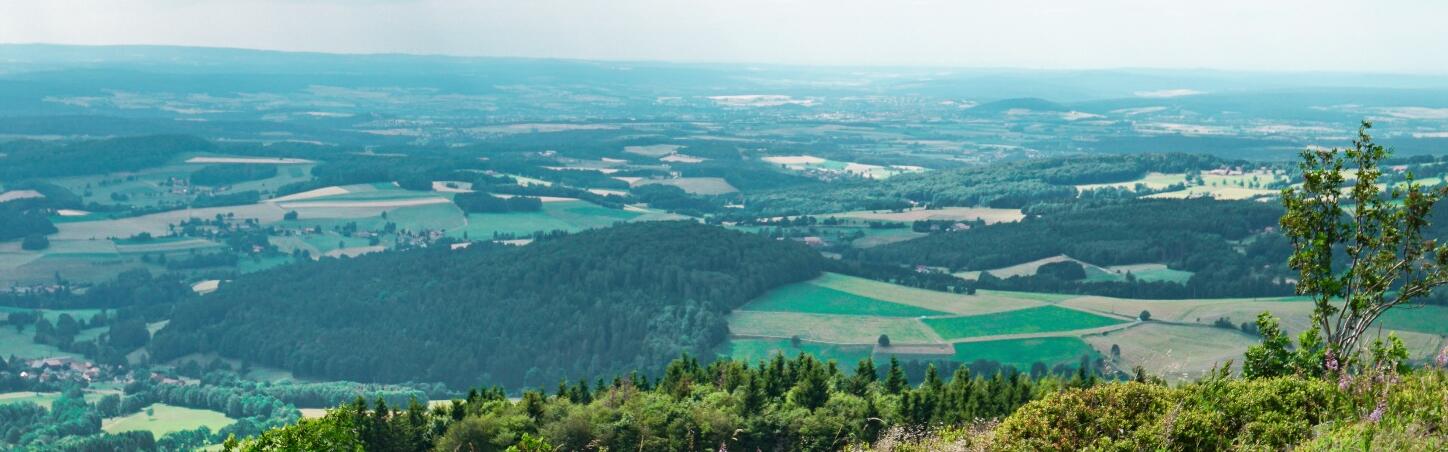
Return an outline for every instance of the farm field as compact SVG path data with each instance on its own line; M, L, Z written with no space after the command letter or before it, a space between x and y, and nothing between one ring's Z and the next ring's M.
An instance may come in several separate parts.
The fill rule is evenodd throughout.
M196 429L205 425L214 432L235 422L236 421L216 411L187 408L158 403L149 406L141 411L127 416L102 420L102 429L110 434L128 431L150 431L157 437L173 432Z
M1041 362L1049 368L1058 364L1077 365L1082 356L1097 357L1098 353L1082 339L1075 337L1048 337L1038 338L958 343L954 345L953 360L966 363L978 360L998 361L1002 366L1012 366L1021 371L1028 371L1034 363Z
M1082 296L1063 301L1060 305L1096 312L1125 316L1137 316L1143 311L1149 311L1153 320L1210 325L1220 318L1227 318L1236 323L1255 321L1258 314L1267 311L1281 319L1283 327L1294 334L1306 328L1312 309L1312 303L1295 297L1245 299L1158 300L1125 299L1093 296Z
M924 220L967 221L981 220L989 224L1020 221L1025 215L1018 209L1008 209L981 207L946 207L937 209L928 209L918 208L896 212L887 210L873 211L856 211L817 215L820 218L834 217L844 219L851 219L869 221L909 222Z
M789 339L731 339L722 348L720 355L753 363L771 358L776 352L792 358L802 352L824 360L834 360L845 366L851 365L872 356L873 345L844 345L822 344L803 341L798 348L794 347Z
M1128 322L1123 319L1100 316L1077 310L1053 306L1038 307L976 316L932 318L923 319L923 322L934 330L944 339L951 340L1001 335L1012 335L1059 332L1081 330L1110 326Z
M791 312L822 314L900 317L913 317L948 314L940 311L884 301L809 283L799 283L780 287L769 292L745 305L741 310Z
M899 304L909 305L929 310L961 315L971 315L991 313L1040 306L1040 302L1008 293L979 291L974 295L956 294L915 288L833 273L826 273L820 277L803 283L831 289L868 298Z
M863 231L866 235L851 242L850 245L856 248L867 248L901 242L929 235L921 232L916 232L908 228L859 228L858 230Z
M611 209L583 201L545 202L541 211L533 212L487 213L466 214L466 224L461 227L447 230L450 237L466 237L475 240L486 240L497 234L509 234L517 236L529 235L538 231L546 232L556 230L575 231L609 226L617 222L636 220L646 213L629 210Z
M1212 187L1206 186L1193 186L1183 190L1153 194L1145 197L1155 199L1179 199L1208 197L1219 200L1240 200L1275 196L1279 194L1279 190L1249 188L1225 186Z
M731 335L738 337L767 338L789 338L797 335L802 339L819 342L859 344L866 345L875 343L880 335L887 335L895 344L939 343L940 339L916 318L850 315L836 315L740 310L730 314L728 321Z
M1184 284L1192 277L1192 272L1167 268L1165 264L1132 264L1126 265L1103 267L1119 280L1125 280L1125 275L1129 273L1138 280L1151 282L1158 281L1172 282ZM1088 274L1088 279L1092 276Z
M1132 327L1106 334L1085 336L1084 340L1119 369L1128 371L1138 365L1151 369L1172 381L1178 381L1200 377L1213 367L1232 360L1240 365L1243 354L1248 347L1259 342L1258 338L1234 329L1217 328L1205 325L1180 325L1155 322L1146 322ZM1110 348L1114 344L1120 348L1121 360L1111 360Z
M1113 183L1095 184L1075 185L1076 189L1083 192L1088 191L1107 188L1117 188L1135 191L1136 187L1140 185L1152 190L1161 190L1177 184L1186 185L1186 173L1168 173L1150 172L1142 177L1134 180L1123 182Z

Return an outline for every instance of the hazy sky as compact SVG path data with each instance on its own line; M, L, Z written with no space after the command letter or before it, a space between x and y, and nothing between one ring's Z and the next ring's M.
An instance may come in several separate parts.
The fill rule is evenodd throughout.
M360 53L387 52L607 59L778 63L1047 68L1098 68L1139 67L1268 70L1325 70L1448 74L1448 0L1221 0L1199 1L1145 0L876 0L714 0L246 0L0 0L0 43L165 44Z

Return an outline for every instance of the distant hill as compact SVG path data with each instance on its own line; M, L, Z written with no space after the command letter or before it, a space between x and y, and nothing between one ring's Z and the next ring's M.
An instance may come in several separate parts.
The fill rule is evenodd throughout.
M441 381L455 387L498 383L509 387L551 385L566 377L622 374L635 369L652 371L680 353L706 354L727 337L724 314L774 287L815 277L820 273L821 257L804 246L691 222L656 222L621 225L516 247L477 243L463 250L429 249L316 262L244 276L195 302L178 305L171 323L157 334L150 349L154 360L167 360L197 352L211 352L290 370L300 376L365 381Z

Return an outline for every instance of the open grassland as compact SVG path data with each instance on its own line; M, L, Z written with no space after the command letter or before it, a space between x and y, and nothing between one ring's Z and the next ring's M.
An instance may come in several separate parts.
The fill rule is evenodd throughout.
M979 292L974 295L956 294L915 288L833 273L826 273L820 277L804 283L882 301L913 306L934 311L963 315L975 315L1041 306L1039 301L1018 297L1005 293L991 293Z
M139 262L138 258L125 258L113 252L93 254L43 254L20 265L0 272L0 286L7 286L11 284L33 284L53 282L57 273L67 280L74 283L95 283L112 280L122 272L139 268L148 268L145 264Z
M854 248L867 248L901 242L918 238L928 235L927 233L916 232L908 228L857 228L866 235L855 240L850 243Z
M135 254L142 253L162 253L209 249L222 247L222 244L204 239L180 237L167 237L144 241L132 241L118 240L115 246L116 252L121 253Z
M42 392L23 391L19 392L0 393L0 405L11 404L32 403L46 408L50 408L55 400L59 398L61 394L58 392Z
M1254 321L1259 313L1267 311L1281 319L1284 327L1294 333L1305 329L1313 308L1312 303L1293 297L1246 299L1159 300L1144 300L1089 296L1084 296L1062 301L1062 305L1090 311L1133 317L1147 310L1154 320L1210 325L1220 318L1228 318L1235 324Z
M939 339L916 318L849 315L829 315L786 312L746 311L741 310L730 314L728 321L730 333L736 337L781 338L787 339L796 336L806 340L829 343L870 345L875 343L880 335L888 335L892 342L900 344L921 343L939 343Z
M1041 338L972 342L954 344L953 360L968 363L980 360L996 361L1005 366L1012 366L1021 371L1028 371L1034 363L1040 362L1049 367L1059 364L1077 365L1082 356L1097 357L1096 351L1079 337L1049 337Z
M799 347L794 347L789 339L732 339L726 343L720 354L734 359L752 362L768 359L777 353L791 358L801 353L806 353L823 360L833 360L846 365L855 363L872 356L873 347L868 345L844 345L822 344L802 341Z
M18 331L12 326L0 327L0 353L4 353L8 361L11 356L26 359L33 359L62 356L81 357L79 354L64 352L53 346L34 342L34 326L25 327Z
M882 210L878 211L854 211L820 215L815 217L824 218L832 217L868 221L911 222L925 220L966 221L981 220L989 224L1020 221L1025 215L1018 209L1008 209L981 207L946 207L937 209L928 209L918 208L901 211Z
M535 212L485 213L467 214L467 224L462 227L448 230L449 236L462 237L465 233L469 239L484 240L492 238L495 233L499 234L528 235L538 231L548 232L555 230L573 231L610 226L618 222L637 220L648 214L637 211L607 208L583 201L568 201L543 203L542 210Z
M1229 360L1240 363L1247 347L1258 343L1260 339L1237 330L1200 325L1181 325L1156 322L1146 322L1132 327L1102 335L1089 335L1083 339L1104 356L1119 369L1129 371L1135 366L1139 365L1174 381L1194 379L1203 375L1214 366L1218 366ZM1110 352L1113 343L1121 349L1121 359L1112 361Z
M1150 172L1142 177L1134 180L1123 182L1113 183L1076 185L1078 191L1088 191L1107 188L1134 190L1140 185L1145 187L1150 190L1161 190L1177 184L1186 185L1186 173L1168 173Z
M187 408L158 403L150 406L137 413L122 417L106 419L102 423L102 429L109 433L118 433L128 431L151 431L157 438L172 432L194 429L205 426L214 432L235 422L236 421L216 411Z
M787 285L772 290L744 306L743 310L867 316L913 317L948 314L944 312L903 304L893 303L813 284L807 282Z
M1071 294L1061 294L1033 292L1003 291L999 290L978 290L976 295L987 296L991 296L1038 301L1044 303L1057 303L1066 300L1079 297L1081 295Z
M1150 282L1161 281L1185 284L1192 276L1193 272L1171 269L1162 264L1134 264L1106 267L1104 268L1123 280L1128 272L1138 280Z
M1127 322L1123 319L1100 316L1077 310L1053 306L1040 307L974 316L931 318L923 319L924 323L932 328L943 338L950 340L1003 335L1013 335L1084 330L1110 326Z

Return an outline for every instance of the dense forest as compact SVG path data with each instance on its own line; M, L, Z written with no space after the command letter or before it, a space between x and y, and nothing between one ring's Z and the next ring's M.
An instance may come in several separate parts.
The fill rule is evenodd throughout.
M166 136L146 136L67 142L20 141L0 143L0 153L6 154L5 165L0 165L0 180L21 180L29 178L57 177L131 171L158 166L183 153L211 151L215 146L211 142L197 137L164 135Z
M154 359L169 359L195 352L211 352L293 371L301 376L383 382L440 381L459 388L484 383L513 387L536 385L575 375L618 374L634 369L652 371L678 353L706 354L727 336L724 314L773 287L814 277L820 273L821 258L805 246L689 222L653 222L614 226L517 247L480 243L458 251L440 247L343 259L327 259L239 277L201 300L176 305L170 324L157 334L150 347Z
M1002 223L961 231L947 232L861 251L858 256L864 260L913 265L920 264L960 270L983 270L1004 267L1063 254L1098 266L1158 263L1194 273L1184 286L1172 283L1160 284L1080 282L1048 275L1002 282L983 277L980 287L985 288L1149 297L1211 297L1291 294L1291 287L1273 282L1287 274L1283 263L1291 249L1282 235L1271 233L1283 211L1280 206L1262 202L1195 200L1089 200L1037 206L1032 213L1040 214L1015 223Z

